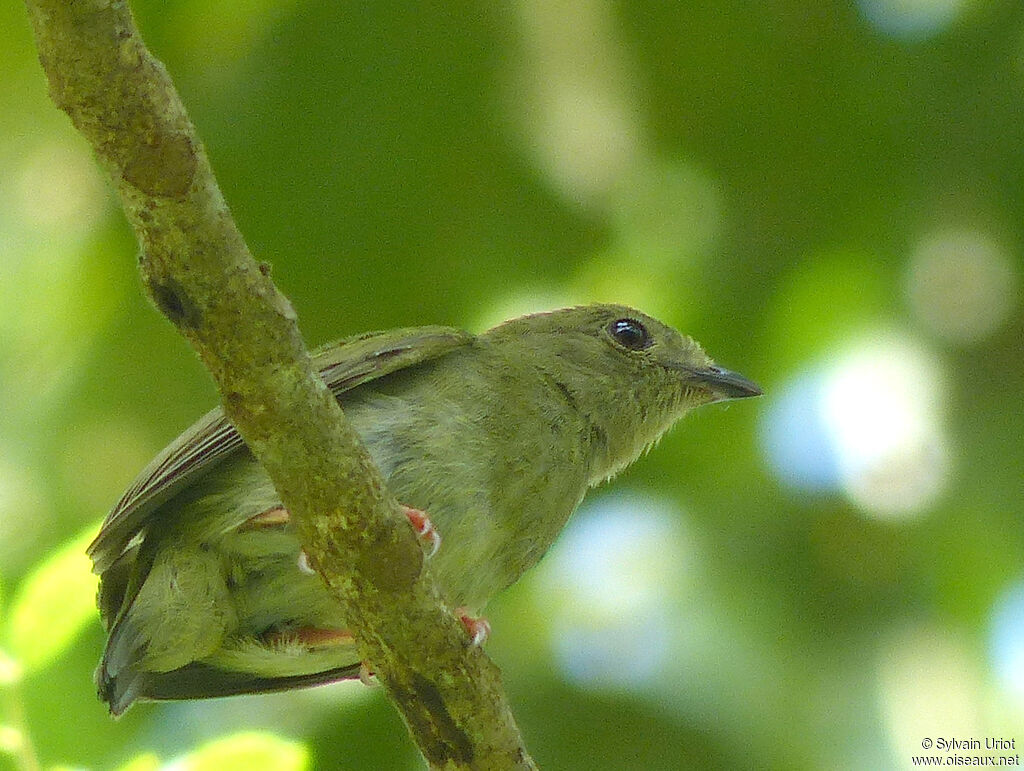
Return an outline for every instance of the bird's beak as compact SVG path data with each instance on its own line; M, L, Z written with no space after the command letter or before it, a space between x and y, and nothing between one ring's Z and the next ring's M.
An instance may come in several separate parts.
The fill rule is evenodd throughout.
M709 389L713 396L713 402L758 396L762 394L762 390L757 384L737 373L715 366L706 369L692 370L693 379L699 384Z

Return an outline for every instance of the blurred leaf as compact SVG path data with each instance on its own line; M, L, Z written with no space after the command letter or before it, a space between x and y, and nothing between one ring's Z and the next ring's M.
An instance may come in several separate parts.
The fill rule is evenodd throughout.
M22 668L18 661L12 657L4 650L0 648L0 687L12 684L18 681L22 674Z
M186 771L277 771L300 771L308 767L309 755L307 747L301 743L279 737L269 733L245 732L214 740L202 746L172 766L177 770Z
M24 734L19 730L12 726L0 724L0 754L14 755L20 752L24 742Z
M117 771L156 771L160 766L159 758L155 753L149 752L136 756L117 769Z
M80 631L95 615L96 577L92 575L85 549L93 535L93 528L62 545L29 574L19 586L13 598L6 626L6 635L11 653L28 672L42 668L59 656L74 640Z
M887 267L871 254L850 250L811 253L780 283L772 303L768 328L772 338L770 348L774 366L780 371L795 369L813 360L866 327L879 326L879 320L887 318L893 293Z

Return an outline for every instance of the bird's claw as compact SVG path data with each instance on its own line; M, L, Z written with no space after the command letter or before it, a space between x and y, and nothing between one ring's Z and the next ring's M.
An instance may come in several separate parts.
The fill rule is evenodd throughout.
M376 678L376 676L366 661L360 663L359 675L359 679L366 687L375 687L379 686L379 682Z
M491 630L490 625L486 618L482 617L471 616L466 608L457 608L456 615L463 625L470 637L470 644L475 647L483 644L489 637Z
M441 546L441 537L425 512L402 504L402 510L408 519L425 550L427 558L433 557Z
M310 564L308 556L305 550L300 550L297 561L298 569L303 573L307 575L315 575L316 572Z

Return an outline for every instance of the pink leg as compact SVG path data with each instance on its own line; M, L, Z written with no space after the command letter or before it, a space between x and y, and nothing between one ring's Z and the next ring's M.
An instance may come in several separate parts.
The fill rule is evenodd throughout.
M299 643L309 648L323 648L343 645L349 646L354 644L354 638L348 630L305 626L284 631L273 631L263 635L263 639L269 644Z
M402 509L424 547L428 558L433 556L439 549L441 542L441 537L434 527L427 514L420 510L408 506L402 505Z
M485 617L475 617L469 614L468 609L464 607L459 607L455 612L456 616L461 622L466 629L471 638L470 643L474 646L482 645L486 641L490 634L491 630L490 625Z

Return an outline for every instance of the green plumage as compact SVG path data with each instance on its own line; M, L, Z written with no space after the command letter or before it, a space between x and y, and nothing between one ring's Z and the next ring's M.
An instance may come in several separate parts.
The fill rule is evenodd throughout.
M613 475L634 460L689 409L701 404L760 393L750 381L716 367L696 343L630 307L596 304L515 319L478 336L443 327L414 328L359 336L321 350L316 362L398 499L428 514L444 541L429 565L451 604L475 611L542 558L588 489ZM110 636L96 677L101 696L118 715L136 699L196 698L288 688L355 676L360 664L337 608L318 577L299 569L300 544L287 517L262 516L281 506L272 484L218 409L180 436L141 475L110 514L89 551L101 580L99 606Z

